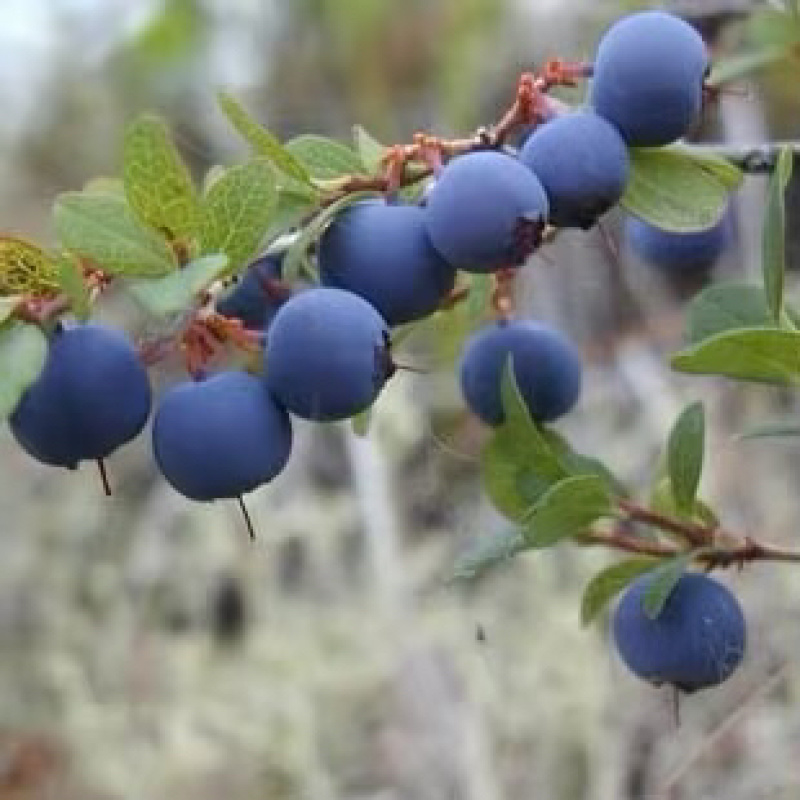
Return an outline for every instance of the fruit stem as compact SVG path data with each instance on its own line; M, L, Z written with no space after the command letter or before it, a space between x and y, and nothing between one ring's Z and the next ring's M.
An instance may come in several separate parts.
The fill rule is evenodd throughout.
M250 515L245 504L242 496L238 495L236 499L245 522L250 540L254 542L256 538L255 531Z
M112 493L105 464L104 459L98 458L96 461L100 475L105 496L111 497Z

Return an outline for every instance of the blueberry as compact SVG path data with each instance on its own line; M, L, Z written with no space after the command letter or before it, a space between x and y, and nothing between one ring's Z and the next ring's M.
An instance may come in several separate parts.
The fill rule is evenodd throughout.
M732 241L731 218L726 214L717 224L705 230L688 233L675 233L658 228L636 217L631 216L626 219L624 231L625 238L632 250L644 260L670 272L688 273L701 272L712 267Z
M443 169L429 196L425 210L426 227L432 243L442 257L455 267L472 272L486 273L505 267L521 265L538 245L541 233L548 216L548 201L544 190L537 177L514 157L493 151L479 151L455 158Z
M288 298L269 283L280 280L282 268L282 256L268 255L258 259L249 266L233 289L225 296L219 299L216 305L216 310L223 315L241 320L245 327L252 329L262 329L268 326L277 310Z
M385 321L369 303L357 295L337 288L316 287L292 298L278 311L269 329L266 352L266 383L283 405L291 412L303 418L321 421L337 420L351 417L370 406L393 371L389 350L389 332Z
M590 228L600 216L617 203L623 195L629 174L629 159L626 145L615 128L600 116L590 111L577 111L554 119L538 128L530 135L520 153L520 160L533 171L543 185L549 201L551 223L561 227Z
M685 135L698 117L702 106L704 79L709 67L708 51L703 40L693 27L676 16L660 11L644 11L627 16L612 25L600 41L595 60L590 96L591 104L600 115L616 126L628 144L634 146L656 146L670 143Z
M155 413L152 436L155 459L162 474L177 491L189 498L200 501L237 497L271 480L283 469L289 457L292 443L292 431L289 415L275 400L260 378L244 372L232 371L218 374L199 381L185 382L169 390L162 398Z
M390 326L406 323L426 316L435 311L453 287L455 280L455 269L442 259L430 243L425 229L423 208L415 206L389 205L382 201L369 201L350 206L338 215L320 241L318 260L322 283L358 294L375 307Z
M89 323L59 329L51 338L45 365L38 379L27 389L10 418L11 431L22 447L32 456L43 463L75 469L80 461L104 458L137 435L145 425L151 406L151 391L147 373L130 341L122 332L101 324Z
M732 593L724 586L708 576L700 573L686 573L682 575L659 615L654 620L647 617L643 607L643 599L654 577L651 572L636 580L626 591L615 612L613 619L613 634L617 648L624 663L637 676L654 684L669 683L688 693L720 683L733 673L743 658L746 641L746 624L740 605Z
M519 390L532 418L537 421L551 421L568 412L578 400L581 382L581 365L578 351L560 332L543 324L531 321L501 321L480 329L467 341L461 357L460 374L462 392L469 408L488 424L497 425L504 421L501 394L501 387L505 368L510 356Z

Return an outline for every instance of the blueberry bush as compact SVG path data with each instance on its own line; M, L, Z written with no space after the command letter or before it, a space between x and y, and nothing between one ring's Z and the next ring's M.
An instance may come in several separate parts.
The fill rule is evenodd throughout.
M219 107L252 151L243 163L216 167L196 186L161 119L147 114L131 123L125 136L121 175L58 196L52 209L56 240L51 247L9 236L0 239L0 408L21 448L43 463L73 469L80 461L98 460L108 492L104 460L143 431L152 407L152 459L169 484L191 501L236 499L279 477L292 455L292 416L321 423L352 419L359 432L368 431L369 411L398 370L403 339L421 320L463 309L482 324L463 344L458 370L465 406L492 428L480 461L484 488L495 507L514 524L504 534L481 540L455 563L452 581L470 581L510 557L563 544L604 547L625 556L593 577L581 599L581 618L588 624L622 591L613 620L614 641L623 661L640 678L690 692L725 681L744 657L745 617L734 596L706 573L758 561L800 562L800 554L730 530L698 494L705 457L705 411L699 402L688 405L672 427L649 499L634 498L596 454L584 454L548 425L573 409L581 390L581 353L561 332L518 313L513 282L532 254L566 228L591 229L617 205L630 216L626 236L643 257L670 270L708 266L727 243L727 206L748 172L767 168L772 174L763 228L763 284L716 284L696 296L687 315L687 346L670 357L676 371L789 387L800 384L799 316L784 298L785 191L792 169L792 147L766 147L766 159L681 143L725 84L753 68L752 59L714 67L703 40L689 24L665 12L639 12L614 22L600 39L592 62L555 59L520 77L513 101L497 122L461 139L419 134L408 144L385 146L356 125L352 145L305 133L282 143L228 93L220 92ZM159 332L139 340L91 320L107 290L127 293ZM180 358L188 378L153 400L146 367L168 358ZM586 105L571 107L550 94L557 87L586 88ZM797 427L783 422L760 434L797 433ZM509 145L515 134L532 129L519 152ZM797 8L785 10L786 25L798 30Z

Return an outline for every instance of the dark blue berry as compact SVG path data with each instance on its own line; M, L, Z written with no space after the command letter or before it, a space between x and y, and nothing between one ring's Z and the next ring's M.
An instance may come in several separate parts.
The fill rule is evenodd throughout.
M176 490L187 497L200 501L237 497L269 481L281 472L289 457L292 443L292 431L289 415L275 400L260 378L244 372L231 371L218 374L202 380L183 383L169 390L160 401L154 417L153 432L154 455L160 471Z
M426 226L432 243L441 256L456 268L473 272L486 273L505 267L521 265L539 244L542 230L548 218L548 203L546 195L537 177L514 157L492 151L480 151L461 156L450 161L441 173L429 195L425 209Z
M624 663L637 676L655 684L668 683L688 692L721 683L733 673L744 656L746 641L746 624L740 605L732 593L724 586L705 574L688 572L682 575L658 616L651 620L644 612L643 599L654 578L651 572L638 579L627 589L614 614L613 631L616 646Z
M461 357L460 376L462 392L469 408L488 424L497 425L504 421L501 394L502 381L508 360L512 359L514 373L519 390L532 418L537 421L551 421L568 412L578 400L581 383L581 368L580 357L574 345L555 329L533 321L501 321L482 328L467 341Z
M268 326L276 311L289 298L275 283L281 279L282 265L282 256L271 255L260 258L252 263L243 274L239 281L227 295L219 299L216 305L216 310L223 315L241 320L245 327L252 329L262 329Z
M33 457L47 464L75 468L80 461L104 458L137 435L145 425L151 406L151 390L147 373L129 339L122 332L100 324L91 323L61 328L53 334L43 372L24 394L10 419L10 428L19 443Z
M634 252L644 260L667 271L678 273L688 273L699 272L711 268L732 241L731 219L726 214L717 224L705 230L687 233L675 233L658 228L636 217L631 216L626 219L624 231L626 240Z
M328 421L351 417L370 406L393 371L389 350L389 332L385 321L369 303L355 294L337 288L317 287L293 297L278 311L269 329L265 358L266 382L280 402L291 412L306 419Z
M656 146L670 143L685 135L698 117L702 107L704 79L709 66L708 52L704 42L694 28L676 16L660 11L644 11L624 17L613 25L601 39L596 55L590 97L591 104L598 113L616 126L628 144L634 146Z
M626 145L615 128L600 116L590 111L578 111L554 119L538 128L530 135L520 153L520 160L533 171L543 185L549 201L551 223L558 226L588 228L604 213L617 203L623 195L629 174L629 161Z
M377 309L391 327L425 317L435 311L454 286L456 270L442 258L431 245L425 229L423 208L414 206L390 205L382 201L370 201L350 206L337 216L320 241L318 260L323 285L345 289L361 296Z

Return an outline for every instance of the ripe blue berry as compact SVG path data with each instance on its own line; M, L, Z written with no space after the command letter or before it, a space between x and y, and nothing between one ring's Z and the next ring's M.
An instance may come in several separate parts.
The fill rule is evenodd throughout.
M617 203L623 195L629 174L629 161L626 145L615 128L600 116L590 111L578 111L554 119L536 129L526 141L520 153L520 160L533 171L542 183L549 201L551 223L561 227L578 227L586 229L592 226L600 216Z
M613 25L601 39L595 60L590 100L596 111L617 127L628 144L634 146L656 146L670 143L685 135L702 110L703 82L709 66L708 52L701 37L692 26L675 16L661 11L645 11L624 17Z
M370 406L393 371L389 350L389 333L386 323L377 311L361 297L337 288L318 287L293 297L278 311L269 330L265 357L267 385L283 405L291 412L306 419L328 421L351 417Z
M532 418L537 421L551 421L568 412L578 400L581 382L581 365L578 351L560 332L545 325L531 321L501 321L482 328L467 341L461 357L460 374L462 392L469 408L488 424L497 425L504 421L501 394L501 387L506 364L511 356L517 385Z
M223 315L241 320L245 327L252 329L262 329L268 326L277 310L288 298L270 283L281 279L282 261L281 256L264 256L253 262L244 273L232 291L218 301L215 309Z
M283 469L289 457L292 443L292 431L289 415L274 399L260 378L244 372L231 371L218 374L203 380L183 383L169 390L162 398L155 413L152 438L155 458L161 472L172 486L184 496L200 501L237 497L271 480Z
M703 231L684 233L669 232L654 226L636 217L631 216L626 219L624 231L625 238L633 250L643 259L667 271L685 273L699 272L711 267L731 243L732 235L730 218L726 215L717 224Z
M90 323L62 329L55 333L50 341L46 363L40 376L25 392L10 419L10 428L16 439L27 452L42 463L75 469L80 461L104 458L137 435L145 425L151 406L151 391L147 373L129 339L121 332L101 324Z
M320 241L318 260L322 283L358 294L374 306L391 326L419 319L435 311L455 283L455 269L442 259L430 243L425 229L423 209L415 206L389 205L382 201L369 201L350 206L338 215Z
M653 574L646 574L638 579L627 589L614 614L613 633L617 648L624 663L637 676L655 684L668 683L688 692L721 683L733 673L743 658L746 642L746 623L738 601L726 587L703 573L684 573L656 619L650 619L643 609L643 599L653 579Z
M521 265L537 246L548 215L547 197L538 178L515 158L493 151L480 151L457 157L447 164L430 193L425 210L426 225L432 244L444 259L455 267L472 272L484 273L511 266Z

